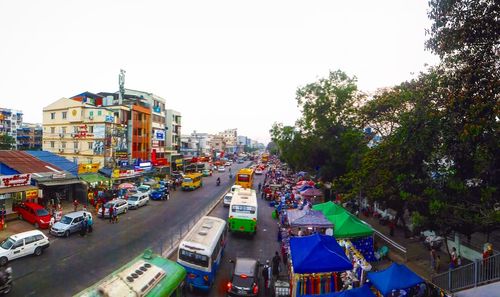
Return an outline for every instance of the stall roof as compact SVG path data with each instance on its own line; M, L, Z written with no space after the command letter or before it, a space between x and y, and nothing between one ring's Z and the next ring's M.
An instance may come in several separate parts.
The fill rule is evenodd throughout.
M96 173L90 173L88 174L83 174L79 175L80 179L81 179L89 183L93 183L101 181L109 181L109 178L105 177L100 174Z
M43 161L38 159L31 155L23 151L12 151L0 150L0 162L17 171L20 173L39 173L46 172L59 173L63 170L56 166Z
M321 190L314 188L310 188L301 193L301 196L306 197L323 196L323 192Z
M294 237L290 238L290 248L293 267L293 271L296 273L303 274L327 272L334 272L350 270L354 267L333 236L328 236L317 234L314 235L301 237Z
M25 152L38 159L56 166L60 168L69 172L75 176L79 175L78 174L78 167L77 163L69 161L69 160L63 157L57 155L53 153L46 151L25 151Z
M334 227L334 236L338 238L352 238L368 236L372 235L374 231L369 225L363 222L356 217L351 214L347 212L344 212L339 214L326 216L329 221L333 223Z
M302 297L375 297L376 295L372 292L370 288L371 284L365 284L364 286L357 288L343 291L318 295L305 295Z
M320 211L308 210L290 209L292 210L287 210L287 215L289 224L293 227L307 227L328 228L332 228L333 225Z
M407 289L412 287L425 281L419 276L404 265L396 263L394 263L386 269L376 272L368 272L367 277L380 292L385 296L389 294L394 290Z
M317 210L322 212L325 216L334 215L335 215L347 212L343 207L331 201L329 201L324 203L318 204L313 206L313 210Z

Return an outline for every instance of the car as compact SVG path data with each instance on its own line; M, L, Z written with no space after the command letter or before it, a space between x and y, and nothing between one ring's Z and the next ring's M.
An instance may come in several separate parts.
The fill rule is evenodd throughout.
M234 261L229 261L234 264L227 287L227 296L258 296L259 292L258 283L259 285L259 269L260 265L258 261L250 258L239 257Z
M232 164L232 162L230 161L228 161L223 165L227 166L231 166Z
M31 224L33 224L35 228L45 229L49 228L49 224L50 222L51 216L47 210L42 206L36 203L27 202L17 205L14 209L18 214L19 219L25 220Z
M225 167L223 166L219 166L218 168L218 172L225 172Z
M202 173L204 177L211 176L212 174L212 170L208 169L204 169L203 171L202 169Z
M30 255L40 256L46 248L50 245L48 237L39 230L32 230L12 235L7 238L0 243L0 266L5 265L8 261L25 256Z
M166 187L162 187L162 188L157 189L151 192L150 197L153 200L162 200L166 199L168 194L167 193L167 189Z
M181 172L175 171L173 173L172 171L171 177L174 179L183 179L184 175Z
M256 174L254 175L262 175L263 174L263 170L260 168L256 168L254 173Z
M244 163L244 160L243 159L239 159L238 158L237 163L240 164Z
M107 216L109 219L109 208L112 206L116 208L117 209L117 213L118 215L124 213L126 213L128 209L128 204L126 200L121 199L117 198L119 199L114 199L104 204L104 214L102 213L103 209L101 206L98 210L98 217L102 217L106 218Z
M223 199L223 206L226 207L226 206L229 207L230 205L233 194L231 192L227 192L229 193L226 193Z
M148 197L151 191L151 186L143 184L144 185L139 186L137 189L137 193L141 193L146 196Z
M137 194L130 196L127 201L128 207L130 209L138 209L139 207L147 205L149 201L149 195L146 195L138 193Z
M91 213L87 211L77 211L75 212L69 213L63 216L60 221L54 224L50 230L49 233L56 236L62 236L69 237L72 233L79 232L82 226L81 222L84 220L84 215L92 217Z

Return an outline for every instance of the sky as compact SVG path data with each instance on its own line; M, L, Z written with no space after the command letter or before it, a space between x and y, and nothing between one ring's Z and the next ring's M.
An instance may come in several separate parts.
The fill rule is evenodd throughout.
M210 1L90 0L0 0L0 107L23 110L25 122L42 122L42 108L63 97L70 97L83 92L117 91L119 69L126 70L125 88L150 92L165 98L167 107L182 112L182 134L188 134L193 131L213 133L229 128L238 128L238 133L265 143L269 141L269 130L274 122L293 124L300 114L295 97L297 88L327 76L329 71L340 69L358 78L358 86L362 91L371 92L379 88L392 86L412 78L428 64L434 64L439 60L425 49L425 29L431 27L427 15L427 0L371 0L237 1Z

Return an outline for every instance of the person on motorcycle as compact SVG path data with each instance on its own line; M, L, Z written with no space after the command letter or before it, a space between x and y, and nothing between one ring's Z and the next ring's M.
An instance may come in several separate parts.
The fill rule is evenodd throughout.
M220 186L221 179L220 181L220 177L218 177L216 182L218 186L219 184Z

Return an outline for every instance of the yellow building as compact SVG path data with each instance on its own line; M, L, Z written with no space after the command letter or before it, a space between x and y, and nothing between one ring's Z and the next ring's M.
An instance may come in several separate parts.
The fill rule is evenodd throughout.
M72 99L62 98L43 108L43 150L49 151L64 157L71 161L76 161L80 164L93 164L98 163L101 168L111 161L113 153L112 150L112 137L115 126L116 119L112 110L104 107L99 107Z

